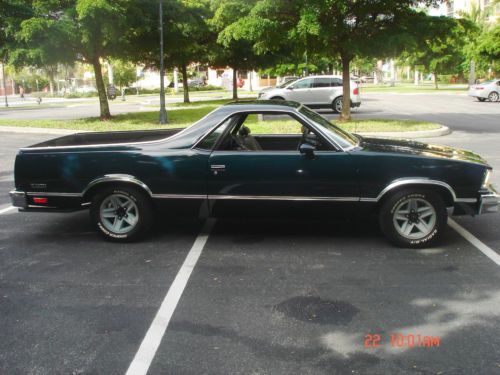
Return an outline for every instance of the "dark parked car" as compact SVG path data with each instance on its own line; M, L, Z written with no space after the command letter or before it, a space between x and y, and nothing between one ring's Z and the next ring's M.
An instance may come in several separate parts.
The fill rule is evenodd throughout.
M23 211L70 211L90 207L91 218L100 232L108 239L123 241L136 239L145 234L152 225L154 209L162 205L175 215L192 212L204 215L243 215L255 211L267 217L275 213L305 217L314 214L326 213L330 218L343 214L359 216L377 214L383 232L396 245L410 247L421 247L433 244L444 231L448 215L479 214L498 209L498 196L489 182L491 167L478 155L467 151L410 141L366 138L343 131L309 108L294 102L257 101L233 103L217 109L187 129L126 132L88 133L66 136L21 149L16 159L15 170L16 191L11 192L13 204Z

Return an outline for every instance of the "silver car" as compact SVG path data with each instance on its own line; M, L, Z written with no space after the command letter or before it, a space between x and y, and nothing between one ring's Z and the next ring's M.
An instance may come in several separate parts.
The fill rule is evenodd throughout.
M306 105L312 108L332 108L334 112L340 113L342 109L343 87L342 77L330 75L332 76L312 76L303 78L269 89L264 90L260 92L258 98L261 100L286 100L298 102ZM360 107L361 101L358 84L352 80L350 81L351 89L350 97L351 99L351 107Z
M488 99L491 102L495 102L499 101L500 97L500 79L493 79L495 80L490 80L480 84L472 85L469 90L468 95L477 99L482 102Z

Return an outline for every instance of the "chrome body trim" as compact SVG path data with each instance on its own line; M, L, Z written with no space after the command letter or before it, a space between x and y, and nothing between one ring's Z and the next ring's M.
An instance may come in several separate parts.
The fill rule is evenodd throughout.
M188 195L184 194L153 194L150 196L154 199L207 199L207 195L200 195L192 194Z
M454 201L457 203L476 203L478 200L478 198L458 198Z
M456 195L452 187L448 184L442 181L436 180L420 177L414 177L410 178L404 178L395 180L388 185L380 192L376 198L361 198L360 200L363 202L378 202L386 194L390 191L400 186L416 184L440 186L446 188L450 193L452 197L453 202L457 201Z
M31 196L52 197L50 196L61 197L78 197L80 198L84 195L81 193L72 193L52 192L26 192L26 195Z
M90 182L81 194L81 196L85 196L86 193L93 187L101 183L114 182L122 182L131 183L141 187L151 196L154 195L147 185L133 176L125 174L109 174L102 177L96 179Z
M357 197L323 197L301 196L267 196L233 195L208 195L208 200L263 200L286 201L327 201L350 202L359 202L361 198Z

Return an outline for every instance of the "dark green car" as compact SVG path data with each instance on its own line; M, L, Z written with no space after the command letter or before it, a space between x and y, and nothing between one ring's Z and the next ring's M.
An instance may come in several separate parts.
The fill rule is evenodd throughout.
M118 241L134 240L145 234L151 226L156 207L176 216L183 214L246 216L256 214L268 217L276 214L304 217L325 214L329 217L378 215L381 228L387 237L398 246L417 247L429 246L437 241L445 228L448 215L475 214L498 210L498 196L489 182L491 167L478 155L467 151L409 141L366 138L345 132L305 106L291 102L236 102L219 108L187 129L178 129L131 132L85 133L62 137L21 149L16 159L15 172L16 191L11 192L12 203L22 211L70 211L90 207L91 217L99 230L106 238Z

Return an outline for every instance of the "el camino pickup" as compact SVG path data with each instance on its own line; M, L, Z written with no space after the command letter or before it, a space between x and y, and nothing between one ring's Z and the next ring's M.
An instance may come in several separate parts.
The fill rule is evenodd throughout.
M345 215L364 216L376 214L383 232L391 242L399 246L415 248L434 245L445 229L448 215L475 215L498 210L499 198L489 181L492 169L479 155L462 150L410 141L367 138L343 131L309 108L294 102L260 101L232 103L218 108L189 128L130 132L85 133L66 136L20 149L15 162L15 190L10 193L13 204L23 212L59 212L90 208L90 215L98 230L105 238L116 241L131 241L145 235L153 223L155 210L160 207L172 214L193 213L200 215L245 215L253 211L265 216L278 213L308 217L312 214L326 213L330 218Z

